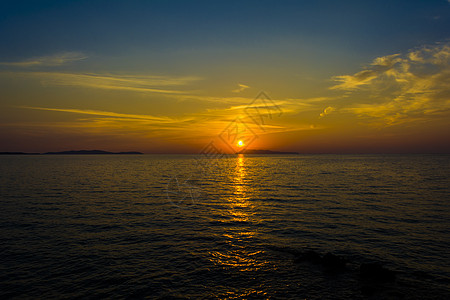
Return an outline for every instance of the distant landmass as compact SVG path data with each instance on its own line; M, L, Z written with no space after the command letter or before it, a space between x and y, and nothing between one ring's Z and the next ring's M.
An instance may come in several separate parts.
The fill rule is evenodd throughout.
M55 152L35 153L15 152L0 152L0 155L77 155L96 154L142 154L144 153L134 151L126 152L112 152L101 150L71 150L67 151Z
M279 151L263 150L252 149L248 149L240 152L238 153L247 154L300 154L297 152L283 152Z

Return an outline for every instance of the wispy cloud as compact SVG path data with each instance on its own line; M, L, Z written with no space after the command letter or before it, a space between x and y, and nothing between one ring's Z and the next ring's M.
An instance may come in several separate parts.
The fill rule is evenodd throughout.
M288 104L289 102L285 100L272 100L269 102L261 102L263 103L258 102L250 104L241 105L233 106L230 107L226 110L240 110L243 112L247 109L258 109L272 111L279 110L281 105L282 106Z
M353 75L342 75L333 77L332 79L340 83L332 87L329 89L353 90L358 88L363 85L369 84L375 79L379 77L380 75L385 74L390 70L398 63L402 61L398 54L393 54L395 55L391 55L377 58L370 64L368 68Z
M243 91L244 91L244 90L249 88L249 86L242 84L238 84L238 88L234 90L231 91L235 93L239 93Z
M16 76L32 78L40 80L43 84L50 85L72 86L76 86L103 89L118 90L123 90L139 92L148 92L157 93L176 94L185 93L184 91L162 88L169 86L173 87L186 85L201 78L195 77L180 77L158 76L130 75L96 74L98 73L74 73L52 72L2 72L9 76Z
M49 56L38 57L22 61L14 62L0 62L0 66L1 65L16 67L24 67L47 66L59 66L74 62L83 60L88 57L82 53L78 52L63 52L65 53L60 53Z
M138 132L174 139L179 139L184 137L197 138L213 138L229 125L237 116L243 122L256 130L257 126L253 122L245 113L246 106L232 106L222 109L206 110L201 112L188 114L176 117L160 116L137 114L129 114L98 110L67 108L35 107L30 106L20 106L18 108L45 111L49 111L61 113L70 113L86 116L74 120L56 124L47 122L31 124L34 127L67 127L74 128L78 127L84 130L94 131L98 132L112 130L119 132L127 131L132 132ZM264 134L303 130L310 130L310 126L294 126L287 124L278 124L273 120L267 125ZM278 105L285 102L278 101L273 105Z
M353 112L360 117L366 117L378 119L378 126L392 125L432 118L449 116L450 108L450 44L445 43L414 49L403 55L397 54L377 58L365 70L352 75L340 76L333 78L341 83L332 88L351 92L349 101L354 103L341 111Z
M119 118L123 119L140 120L153 121L161 123L162 122L169 123L175 120L168 117L160 117L148 115L130 114L117 113L113 112L93 110L81 109L72 109L54 108L38 107L24 106L20 106L20 108L37 110L50 111L62 112L80 114L92 115L96 116L109 117Z

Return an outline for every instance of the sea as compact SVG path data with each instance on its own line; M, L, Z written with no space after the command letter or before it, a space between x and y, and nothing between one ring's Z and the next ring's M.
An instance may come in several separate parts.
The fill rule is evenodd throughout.
M0 299L450 299L450 155L251 155L241 154L218 157L200 157L196 155L4 155L0 157ZM327 264L323 259L327 254L343 264ZM378 265L363 274L363 267Z

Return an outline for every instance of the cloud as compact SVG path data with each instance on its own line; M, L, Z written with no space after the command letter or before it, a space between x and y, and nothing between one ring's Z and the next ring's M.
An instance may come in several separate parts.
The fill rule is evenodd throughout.
M345 101L352 104L341 110L353 113L362 118L366 117L376 119L377 126L393 125L421 120L429 120L439 118L448 118L450 110L450 43L443 43L414 49L403 55L397 54L377 58L364 70L353 75L339 76L332 78L341 83L331 88L350 92L349 98Z
M205 109L199 112L191 113L175 116L136 114L121 113L104 110L95 110L89 109L29 106L18 106L22 109L51 112L63 114L74 114L73 118L68 118L63 121L59 118L52 121L47 115L44 122L31 122L2 124L1 126L20 127L22 131L36 132L40 131L46 134L53 132L76 134L91 134L116 137L123 136L129 137L134 136L146 140L158 137L165 140L185 144L205 144L218 136L232 122L238 118L260 136L261 135L317 129L311 128L309 123L301 124L293 124L281 118L264 119L268 122L264 126L264 132L260 130L258 126L245 112L248 107L274 110L278 106L283 106L283 112L289 111L291 104L285 100L273 100L269 107L258 104L246 105L239 105L245 102L251 104L253 99L240 98L240 103L235 105L228 103L223 108Z
M329 106L325 108L322 113L320 113L319 117L322 118L334 111L336 109L333 107Z
M60 53L50 56L44 56L22 61L16 62L0 62L0 65L10 66L17 67L24 67L45 66L59 66L67 64L72 62L84 60L88 57L82 53L78 52L63 52L65 53Z
M201 79L197 77L179 77L157 76L131 75L116 75L108 74L86 73L39 72L5 72L1 73L11 77L16 76L32 78L40 80L44 85L76 86L103 89L118 90L123 90L139 92L149 92L156 93L177 94L184 93L183 91L163 88L169 86L182 86Z
M380 75L385 73L394 68L396 64L402 61L398 54L387 56L377 58L372 62L368 68L353 75L346 75L336 76L331 79L341 83L329 88L332 89L349 90L353 90L358 88L363 85L366 85L370 83Z
M38 110L51 111L71 113L80 114L95 115L93 116L111 117L124 119L137 120L142 120L160 122L168 123L173 122L173 119L166 117L158 117L149 115L127 114L119 113L104 111L93 110L79 109L72 109L52 108L40 107L20 106L20 108Z
M242 84L238 84L238 88L234 90L231 91L234 93L238 93L243 91L248 88L249 88L249 86Z
M264 101L256 101L253 103L249 104L232 106L227 109L230 110L240 110L244 111L247 109L263 109L271 111L279 111L281 106L289 103L288 101L282 100L274 100L266 101L268 100Z

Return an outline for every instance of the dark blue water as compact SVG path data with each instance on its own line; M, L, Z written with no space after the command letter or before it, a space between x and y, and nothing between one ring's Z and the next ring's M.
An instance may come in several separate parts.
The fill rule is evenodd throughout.
M0 156L0 297L5 298L195 298L240 299L258 298L347 299L450 299L450 155L306 155L230 156L208 164L206 169L198 167L193 155L108 155L62 156ZM346 260L345 270L330 271L322 265L307 261L298 261L298 253L311 249L320 255L330 252ZM368 282L360 277L359 266L368 262L378 262L396 274L395 280Z

